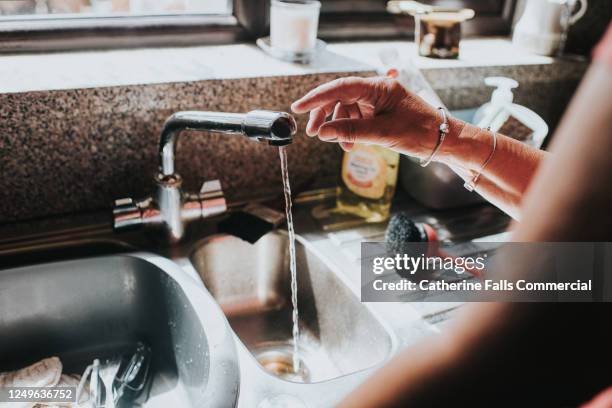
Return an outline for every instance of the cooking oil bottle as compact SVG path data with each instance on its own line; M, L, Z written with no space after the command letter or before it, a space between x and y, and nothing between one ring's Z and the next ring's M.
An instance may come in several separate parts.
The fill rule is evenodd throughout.
M344 152L340 180L337 192L337 199L336 208L338 212L352 214L363 218L369 222L380 222L386 220L389 216L392 199L396 188L399 159L399 153L378 146L359 144L355 144L350 152Z

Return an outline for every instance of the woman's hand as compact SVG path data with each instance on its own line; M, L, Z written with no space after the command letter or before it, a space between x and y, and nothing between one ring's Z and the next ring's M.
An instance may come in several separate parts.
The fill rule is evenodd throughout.
M378 77L370 78L349 77L335 80L315 88L291 106L295 113L311 112L305 133L327 142L339 142L344 150L350 150L354 143L374 144L393 149L398 152L424 159L431 155L438 141L442 117L439 111L405 89L394 79ZM449 130L434 160L448 165L465 181L471 180L475 174L481 174L476 191L512 216L518 218L522 196L545 153L499 134L494 154L484 170L482 165L492 153L492 136L490 132L448 116Z
M378 144L412 156L427 157L433 151L439 136L438 130L442 120L440 113L417 96L410 93L394 79L378 77L370 78L349 77L335 80L319 86L291 105L292 110L296 113L310 112L310 117L305 132L310 136L318 136L322 140L328 142L339 142L344 150L349 150L354 143ZM444 143L445 151L452 144L452 140L461 132L462 122L452 119L450 132ZM331 114L331 120L326 121Z

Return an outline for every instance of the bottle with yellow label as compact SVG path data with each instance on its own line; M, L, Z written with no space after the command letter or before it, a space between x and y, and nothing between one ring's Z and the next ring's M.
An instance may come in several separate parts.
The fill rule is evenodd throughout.
M347 213L359 216L370 222L380 222L388 219L392 199L396 188L399 159L399 153L378 146L359 144L355 144L350 152L344 152L340 181L337 193L337 210L342 213Z

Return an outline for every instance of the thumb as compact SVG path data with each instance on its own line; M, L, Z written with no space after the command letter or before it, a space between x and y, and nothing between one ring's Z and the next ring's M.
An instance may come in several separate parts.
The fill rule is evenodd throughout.
M375 119L353 119L343 118L330 121L323 124L319 129L318 136L323 141L330 142L355 143L359 143L382 144L380 128L380 123Z

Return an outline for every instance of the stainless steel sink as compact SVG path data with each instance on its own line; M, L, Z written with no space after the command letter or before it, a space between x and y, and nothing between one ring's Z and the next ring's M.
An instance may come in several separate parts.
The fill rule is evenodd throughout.
M292 315L290 279L288 264L288 239L286 233L274 232L266 235L253 245L229 235L218 235L208 238L197 246L191 257L192 262L207 288L220 305L234 331L258 362L268 371L295 382L321 382L369 368L385 360L392 352L392 341L386 329L337 274L300 238L296 243L300 339L299 344L299 354L305 368L304 372L297 376L287 376L287 371L291 368L292 348Z
M140 340L148 344L153 351L152 370L153 376L146 406L209 407L234 407L238 397L239 373L236 351L231 331L218 306L202 286L172 261L152 254L140 253L109 256L37 265L0 271L0 371L15 369L49 356L60 356L66 373L79 373L95 358L105 358L119 354Z

